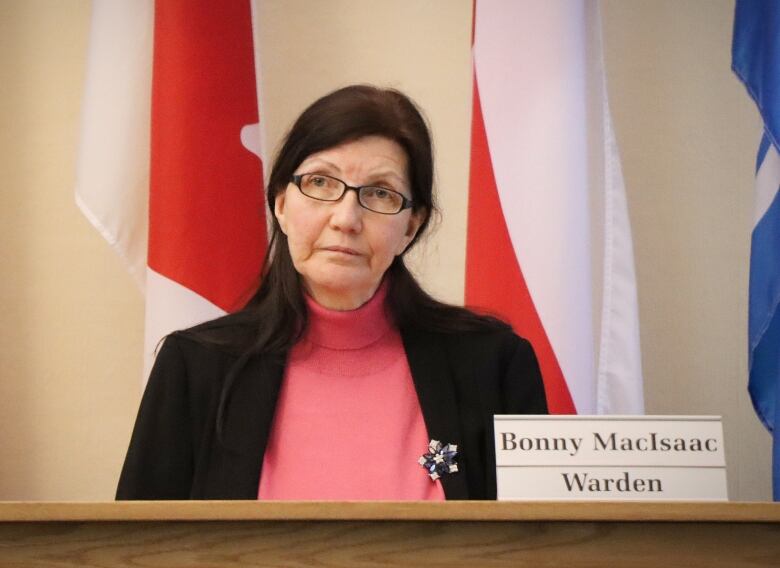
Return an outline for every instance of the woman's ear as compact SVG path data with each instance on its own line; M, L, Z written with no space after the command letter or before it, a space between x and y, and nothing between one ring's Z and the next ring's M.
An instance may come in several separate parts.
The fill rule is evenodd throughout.
M285 235L287 234L286 227L286 220L284 212L285 201L286 193L286 189L277 193L274 199L274 215L276 218L282 231Z
M400 248L397 252L397 255L402 254L415 237L420 227L428 215L427 209L421 208L416 210L412 210L406 230Z

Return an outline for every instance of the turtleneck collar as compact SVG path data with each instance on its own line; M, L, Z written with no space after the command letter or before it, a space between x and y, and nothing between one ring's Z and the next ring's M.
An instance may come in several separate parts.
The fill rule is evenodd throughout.
M387 282L383 281L371 299L355 310L341 311L329 309L322 306L309 296L305 296L309 313L308 327L303 339L316 345L325 348L342 350L361 349L376 342L389 332L393 327L390 317L385 308L385 301L387 294Z

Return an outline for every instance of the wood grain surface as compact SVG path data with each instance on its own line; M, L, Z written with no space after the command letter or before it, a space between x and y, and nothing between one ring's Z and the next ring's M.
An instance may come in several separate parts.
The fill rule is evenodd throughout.
M780 560L780 526L680 523L500 522L298 521L190 522L173 522L0 524L0 562L4 566L35 567L91 567L132 566L136 567L341 566L385 567L390 566L478 566L495 567L544 566L721 567L756 566L777 567Z
M604 566L649 567L780 567L780 504L695 503L652 504L578 503L327 503L171 502L167 503L0 503L0 566L29 567L228 567L251 566L384 567L397 566L434 568L444 566L526 567L600 567ZM157 520L140 520L144 515Z
M423 502L381 502L375 501L345 502L289 501L283 502L241 501L126 501L122 502L0 502L0 521L13 521L204 520L420 520L441 521L474 520L585 521L641 521L780 522L780 503L758 502L743 503L737 502L541 502L529 501L515 502L475 501Z

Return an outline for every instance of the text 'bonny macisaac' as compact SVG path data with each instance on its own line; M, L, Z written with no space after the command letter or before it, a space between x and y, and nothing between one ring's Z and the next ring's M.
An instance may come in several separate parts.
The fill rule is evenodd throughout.
M652 452L718 452L718 441L714 438L692 438L662 436L655 432L651 432L644 436L622 437L614 432L610 433L592 432L592 438L586 441L594 452L627 451ZM576 456L580 450L585 447L586 437L523 437L511 432L500 433L501 444L500 449L504 451L553 452L564 452L571 456Z

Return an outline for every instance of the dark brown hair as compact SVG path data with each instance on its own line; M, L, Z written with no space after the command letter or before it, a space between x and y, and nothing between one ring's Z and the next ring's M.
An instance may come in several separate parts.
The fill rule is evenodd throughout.
M266 198L272 214L276 196L287 188L297 167L310 155L367 136L381 136L397 142L407 154L409 179L414 211L423 219L416 235L403 254L396 257L387 271L388 287L386 307L399 329L415 328L446 333L493 330L508 327L498 320L435 300L423 290L404 264L403 256L423 235L436 208L433 192L433 162L431 137L425 120L416 105L404 94L396 90L364 85L353 85L335 91L317 100L304 111L290 129L277 155L270 175ZM223 385L218 415L218 432L220 432L226 404L235 376L251 355L260 354L283 357L307 328L307 311L300 276L295 269L289 252L287 239L274 215L269 246L264 262L260 287L245 308L231 319L232 325L238 323L248 332L241 336L252 339L240 346L241 356ZM208 334L208 328L195 328L196 335Z
M310 155L367 136L383 136L398 143L407 154L409 179L414 211L422 215L423 220L415 237L406 249L411 248L424 233L436 208L433 191L433 165L432 142L426 122L416 105L404 94L396 90L364 85L353 85L335 91L317 100L304 111L290 129L276 158L270 175L266 198L272 213L276 195L286 189L297 167ZM295 270L289 252L286 235L282 231L274 216L269 248L264 265L262 283L245 310L252 312L259 326L253 352L284 353L292 346L306 327L307 315L300 277ZM387 305L398 327L402 329L410 325L446 332L495 328L499 322L457 307L440 303L423 291L405 265L402 254L395 259L388 270L389 284Z

